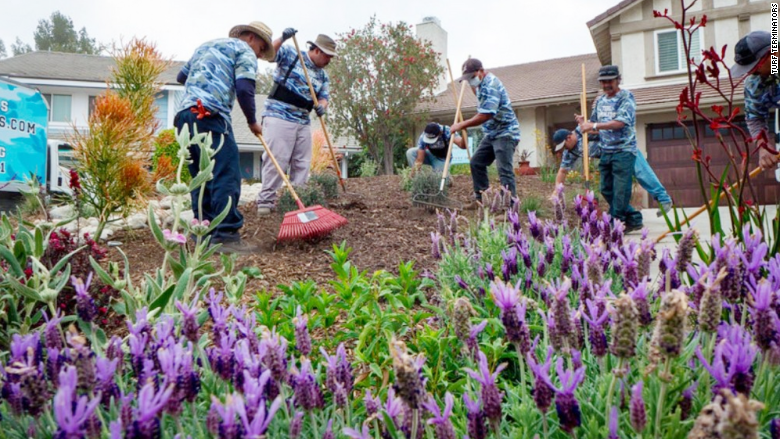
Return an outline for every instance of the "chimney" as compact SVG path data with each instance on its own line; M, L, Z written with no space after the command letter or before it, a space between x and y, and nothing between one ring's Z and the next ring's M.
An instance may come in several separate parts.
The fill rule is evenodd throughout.
M431 43L433 49L440 54L440 64L443 69L443 73L439 78L438 85L436 89L436 95L446 90L449 82L449 74L447 71L447 32L441 26L441 22L437 17L431 16L423 18L422 23L416 25L416 32L418 39L427 41ZM456 75L457 71L453 71L453 75Z

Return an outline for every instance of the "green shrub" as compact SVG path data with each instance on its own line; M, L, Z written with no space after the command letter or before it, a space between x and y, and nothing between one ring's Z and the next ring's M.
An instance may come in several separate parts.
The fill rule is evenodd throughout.
M326 203L325 197L320 186L315 184L309 184L309 185L297 187L294 188L305 207L310 207L316 205L325 205ZM280 195L277 202L277 212L282 216L285 214L299 209L298 206L289 190L285 188Z
M316 185L320 187L325 199L331 200L337 198L339 195L339 180L337 176L331 173L324 172L312 173L309 180L309 185Z
M450 175L470 175L471 173L469 164L455 164L450 167Z
M359 171L359 175L362 177L372 177L377 175L377 170L378 168L376 162L375 162L369 158L366 158L361 165Z
M429 166L423 166L411 178L410 187L413 199L417 198L419 200L441 204L446 204L446 198L448 187L445 183L443 191L440 192L441 178L441 174L435 171Z
M408 167L397 169L397 173L400 175L401 181L401 189L407 192L411 191L412 187L412 169L414 168Z
M168 177L169 171L167 170L159 169L161 157L167 157L172 168L173 174L170 178L175 178L175 173L179 163L179 159L177 155L180 147L175 137L175 130L173 128L160 131L154 141L154 153L152 159L152 166L153 174L162 177ZM182 182L189 183L192 178L186 165L182 169Z
M536 212L538 216L543 216L543 202L541 198L536 196L526 196L521 202L519 207L519 211L527 213L532 211Z

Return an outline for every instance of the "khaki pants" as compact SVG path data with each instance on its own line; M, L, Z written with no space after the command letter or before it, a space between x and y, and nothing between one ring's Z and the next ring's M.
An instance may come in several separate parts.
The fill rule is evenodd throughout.
M268 146L282 169L288 173L291 183L295 186L303 186L308 180L312 155L312 140L310 126L286 121L281 119L270 117L265 117L262 122L263 134ZM283 180L268 156L264 151L262 169L262 189L258 197L257 206L273 208L276 200L276 192L283 184Z

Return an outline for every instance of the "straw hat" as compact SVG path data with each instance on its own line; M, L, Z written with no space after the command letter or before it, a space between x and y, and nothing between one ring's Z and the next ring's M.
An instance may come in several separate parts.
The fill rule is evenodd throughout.
M274 61L276 54L273 44L272 37L272 30L264 23L258 21L254 21L246 25L237 25L232 28L229 33L229 37L237 39L242 32L249 31L257 35L265 42L267 47L265 51L262 52L261 58L267 61Z
M314 42L307 41L307 43L316 47L326 54L330 56L337 56L336 46L336 42L331 38L323 34L317 36Z

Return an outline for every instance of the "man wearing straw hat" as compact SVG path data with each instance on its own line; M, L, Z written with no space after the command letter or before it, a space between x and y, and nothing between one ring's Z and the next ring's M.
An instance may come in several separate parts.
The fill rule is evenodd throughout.
M598 79L604 93L596 101L588 122L581 116L575 116L581 133L598 132L600 137L600 151L599 170L601 175L600 190L610 208L609 212L612 217L625 223L626 233L641 229L643 225L641 213L634 209L630 204L637 151L636 128L636 103L633 95L629 90L620 89L620 75L618 67L614 65L600 67Z
M468 209L476 209L476 203L481 201L482 194L489 186L487 167L496 160L501 185L511 191L512 197L516 196L516 186L513 168L514 153L520 139L520 128L507 91L499 79L491 73L483 69L481 61L472 57L463 64L460 82L467 80L478 99L477 115L451 126L451 131L458 132L469 127L482 126L484 136L471 158L470 163L475 201L463 208Z
M256 21L248 24L235 26L229 31L229 38L215 39L202 44L178 74L177 81L185 86L185 91L174 120L177 131L188 125L191 134L196 128L199 133L210 132L213 140L213 148L221 147L214 157L213 179L206 184L202 199L202 211L198 212L201 196L199 188L192 192L192 208L196 218L212 221L231 203L227 216L211 233L211 244L222 244L221 251L242 253L255 251L252 247L242 243L239 231L243 224L243 216L237 209L240 196L241 178L239 163L239 153L231 124L230 116L233 103L237 99L252 132L258 134L262 132L255 115L255 82L257 75L257 59L274 60L275 52L272 42L272 30L262 22ZM193 177L199 173L200 150L190 146L191 162L188 166Z
M265 104L262 121L265 140L283 170L289 169L289 179L294 186L304 185L308 180L312 154L312 139L310 127L310 111L314 109L321 118L327 111L329 96L329 78L324 69L337 54L335 41L326 35L319 35L314 42L308 41L310 49L302 55L319 104L315 108L303 68L300 64L297 50L291 46L282 44L297 33L296 29L286 28L281 37L272 43L277 52L275 60L277 64L273 77L274 85ZM274 207L277 191L284 182L269 159L264 154L262 172L262 188L257 201L257 211L259 215L269 215Z

